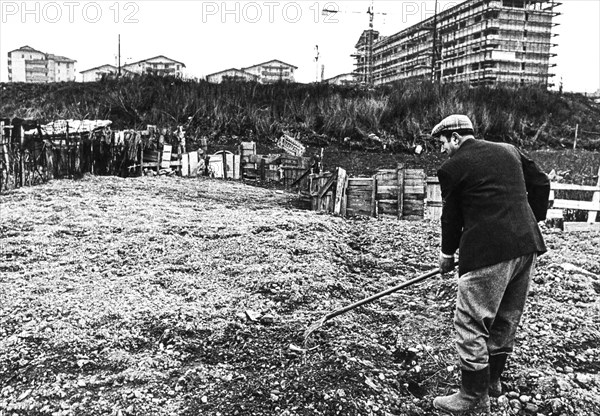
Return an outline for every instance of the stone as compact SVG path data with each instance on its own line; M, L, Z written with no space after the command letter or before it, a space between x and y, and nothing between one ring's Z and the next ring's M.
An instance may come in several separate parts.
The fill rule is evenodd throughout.
M506 394L509 399L516 399L520 396L519 395L518 393L514 391L511 391Z
M500 396L499 396L497 400L497 403L500 408L507 408L509 405L509 399L504 395Z
M522 407L522 406L521 402L517 399L511 399L509 402L511 407L514 409L520 410Z
M552 409L552 413L555 414L559 414L564 408L564 406L561 400L557 398L553 398L555 399L550 400L550 405Z

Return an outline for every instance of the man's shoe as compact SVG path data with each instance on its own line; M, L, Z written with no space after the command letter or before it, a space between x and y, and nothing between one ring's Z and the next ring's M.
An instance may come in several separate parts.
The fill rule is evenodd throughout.
M502 386L500 381L500 377L505 367L508 356L509 355L504 353L502 354L494 355L490 355L489 359L490 371L490 377L489 396L494 397L499 397L502 393Z
M488 393L489 383L489 366L484 369L477 371L462 370L462 381L460 391L452 395L440 397L436 397L433 402L435 408L452 415L460 415L464 416L469 415L488 415L490 411L490 401Z

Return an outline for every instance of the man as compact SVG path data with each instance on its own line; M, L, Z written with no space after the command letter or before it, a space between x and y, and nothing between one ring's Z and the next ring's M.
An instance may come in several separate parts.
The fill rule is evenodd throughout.
M433 403L435 408L454 415L490 411L489 395L497 396L501 394L500 376L513 349L516 330L521 318L537 257L547 251L537 222L545 219L550 188L548 177L531 160L512 145L475 140L473 126L469 118L463 115L450 115L433 128L432 135L440 140L443 150L450 156L438 171L443 200L442 223L442 243L439 264L442 273L454 269L454 253L459 248L459 275L457 301L454 320L457 337L456 345L460 361L462 380L460 392L449 396L436 398Z

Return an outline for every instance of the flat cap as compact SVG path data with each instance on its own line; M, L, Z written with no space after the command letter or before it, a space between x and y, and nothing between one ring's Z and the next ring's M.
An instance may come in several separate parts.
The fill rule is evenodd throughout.
M451 131L462 130L468 133L473 134L474 132L473 125L470 119L465 115L458 114L454 114L449 116L445 118L438 124L433 128L431 135L434 137L439 137L443 133L447 131Z

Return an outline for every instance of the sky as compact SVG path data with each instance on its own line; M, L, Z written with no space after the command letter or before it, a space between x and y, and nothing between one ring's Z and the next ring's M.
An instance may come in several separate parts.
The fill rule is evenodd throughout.
M44 52L60 55L76 60L76 70L81 71L108 63L116 64L119 34L121 39L121 64L161 55L185 63L187 76L200 78L223 69L245 67L275 59L297 66L296 82L314 82L320 75L322 65L325 78L352 71L354 47L362 31L368 28L369 18L367 11L372 1L191 1L140 0L76 1L18 1L0 0L0 82L7 82L7 53L25 45ZM557 10L562 14L555 18L556 48L554 83L558 86L562 82L564 91L594 92L600 89L600 0L565 0ZM433 15L435 1L374 0L374 27L382 35L390 35ZM439 9L445 9L461 1L439 0ZM339 10L334 14L322 14L323 9ZM315 61L317 45L319 61Z

